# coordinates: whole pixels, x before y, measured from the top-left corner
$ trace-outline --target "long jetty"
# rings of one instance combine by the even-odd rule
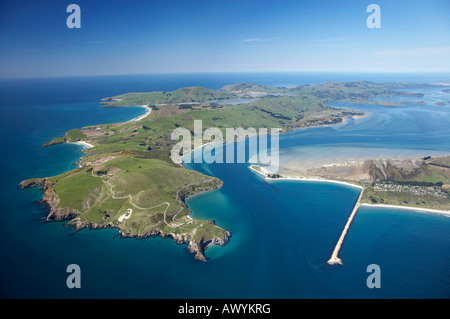
[[[355,206],[349,218],[339,239],[336,245],[331,257],[327,262],[327,263],[331,265],[336,264],[343,264],[342,260],[338,257],[339,252],[348,230],[361,204],[360,203],[364,190],[365,189],[362,189]]]

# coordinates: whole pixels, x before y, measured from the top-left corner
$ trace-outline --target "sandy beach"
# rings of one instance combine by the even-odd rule
[[[146,117],[151,113],[152,109],[147,105],[141,105],[138,107],[143,107],[147,109],[146,113],[140,116],[130,120],[125,123],[131,122],[135,122],[143,119]]]
[[[290,148],[284,151],[280,151],[280,170],[287,171],[285,175],[297,175],[304,176],[312,174],[339,174],[350,178],[354,173],[363,174],[363,172],[358,172],[354,170],[360,168],[367,161],[391,161],[397,164],[404,164],[417,161],[426,156],[439,157],[444,157],[450,155],[447,151],[426,150],[412,149],[396,149],[381,147],[363,147],[333,146],[321,147],[305,146],[301,148]]]
[[[274,180],[293,180],[300,181],[319,182],[332,183],[344,185],[354,187],[361,189],[363,188],[362,186],[346,182],[341,181],[324,179],[316,178],[296,177],[286,176],[284,176],[280,178],[274,178],[266,177],[267,179]]]
[[[87,149],[92,148],[95,146],[91,144],[86,142],[87,141],[79,141],[75,142],[65,142],[71,144],[75,144],[83,146],[83,149]],[[75,164],[80,168],[83,166],[79,164],[79,162],[78,162],[76,163]],[[81,158],[80,159],[81,161]]]
[[[71,143],[84,146],[86,148],[84,149],[88,148],[92,148],[95,146],[91,144],[84,141],[78,141],[76,142],[68,142],[66,143]]]
[[[285,180],[308,181],[323,182],[340,184],[358,188],[363,190],[362,186],[346,182],[334,180],[315,178],[302,177],[292,176],[283,176],[279,178],[273,178],[266,176],[271,173],[269,172],[262,167],[258,166],[260,170],[259,171],[251,166],[249,168],[257,173],[262,175],[268,180]],[[382,204],[372,204],[364,203],[360,206],[381,207],[397,209],[401,209],[419,212],[428,213],[432,213],[448,215],[450,216],[450,211],[441,210],[425,208],[406,206],[402,206]]]
[[[450,217],[450,211],[441,210],[424,208],[415,207],[407,206],[385,205],[387,204],[372,204],[364,203],[360,205],[362,206],[377,207],[391,208],[399,210],[406,210],[418,212],[427,213],[433,213],[438,214],[449,215]]]
[[[191,155],[191,152],[192,154],[195,150],[199,149],[201,149],[205,146],[211,143],[213,143],[213,141],[211,142],[204,143],[194,148],[190,151],[184,154],[183,154],[182,158],[189,158],[187,157]],[[183,162],[186,162],[184,159]]]
[[[254,171],[260,174],[265,176],[265,179],[270,180],[292,180],[297,181],[318,182],[322,182],[339,184],[354,187],[361,189],[363,189],[363,187],[359,185],[347,182],[326,179],[314,178],[305,177],[289,176],[282,176],[278,178],[274,178],[268,177],[269,172],[262,167],[258,166],[261,171],[256,170],[256,169],[251,166],[249,168]]]

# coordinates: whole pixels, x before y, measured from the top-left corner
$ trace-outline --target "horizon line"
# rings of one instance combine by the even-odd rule
[[[144,73],[129,73],[107,74],[74,75],[59,75],[37,76],[5,76],[7,77],[0,76],[0,80],[17,79],[40,79],[63,78],[88,77],[97,77],[120,76],[126,76],[165,75],[188,74],[240,74],[275,73],[297,74],[304,73],[332,73],[339,74],[337,73],[348,74],[450,74],[450,70],[446,71],[210,71],[188,72],[166,72]]]

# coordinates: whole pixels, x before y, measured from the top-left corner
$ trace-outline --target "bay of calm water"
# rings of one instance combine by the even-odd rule
[[[359,190],[348,186],[327,183],[282,181],[266,182],[249,170],[247,164],[190,164],[186,167],[219,177],[225,182],[223,189],[191,198],[188,203],[194,217],[212,219],[233,234],[226,247],[210,247],[206,252],[208,263],[197,262],[183,245],[177,245],[171,239],[151,238],[143,240],[119,239],[115,229],[84,230],[72,235],[73,228],[60,223],[45,223],[46,209],[35,201],[43,197],[38,188],[19,191],[17,185],[23,179],[56,175],[76,167],[74,163],[82,156],[80,145],[66,144],[43,148],[39,145],[73,128],[129,120],[143,113],[142,108],[102,108],[99,103],[101,98],[129,92],[160,90],[169,91],[181,87],[198,85],[213,89],[229,84],[246,82],[279,86],[349,80],[396,81],[427,83],[450,79],[450,74],[429,74],[253,73],[226,73],[222,74],[183,74],[0,80],[0,129],[4,151],[0,158],[2,170],[0,253],[2,257],[0,276],[0,296],[4,298],[450,298],[450,217],[392,209],[365,207],[360,209],[348,234],[340,255],[344,262],[344,266],[328,266],[328,260],[359,194]],[[329,157],[331,148],[335,157],[358,153],[359,148],[369,155],[378,155],[381,149],[389,154],[442,153],[450,152],[450,105],[438,106],[434,102],[450,102],[450,96],[437,89],[423,89],[425,105],[411,105],[396,107],[334,103],[334,106],[356,108],[370,112],[370,116],[335,126],[301,130],[280,136],[281,161],[299,160],[306,150],[321,158]],[[73,263],[81,266],[81,289],[68,289],[66,285],[66,266]],[[378,264],[381,269],[381,289],[369,289],[366,285],[368,264]],[[392,98],[393,101],[414,101],[410,98]]]

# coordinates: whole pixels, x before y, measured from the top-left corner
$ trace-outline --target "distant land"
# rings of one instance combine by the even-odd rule
[[[69,220],[75,231],[85,228],[117,228],[121,236],[143,238],[151,236],[169,237],[178,243],[187,244],[189,250],[199,260],[206,261],[205,251],[209,245],[226,245],[232,234],[212,221],[191,218],[186,202],[187,198],[222,187],[222,181],[195,171],[188,170],[172,162],[170,152],[176,141],[170,140],[171,132],[180,126],[193,131],[193,120],[203,120],[203,130],[213,126],[223,130],[228,127],[282,128],[283,133],[302,128],[340,123],[347,117],[362,116],[363,112],[329,107],[327,103],[338,101],[357,103],[367,103],[374,98],[398,96],[422,96],[416,93],[402,92],[406,88],[431,86],[427,85],[404,83],[376,83],[364,81],[347,82],[327,82],[320,84],[295,86],[287,88],[244,83],[225,86],[219,91],[198,87],[181,88],[170,92],[163,91],[130,93],[104,98],[101,103],[106,107],[145,106],[152,110],[147,115],[137,120],[119,123],[89,126],[70,130],[62,137],[56,137],[42,146],[71,142],[82,142],[93,147],[84,150],[85,155],[80,159],[78,168],[57,176],[32,178],[21,182],[21,188],[40,187],[44,194],[43,201],[49,208],[48,221],[60,221]],[[362,200],[369,202],[416,205],[423,207],[449,207],[449,161],[445,159],[422,159],[410,173],[399,164],[391,162],[381,163],[374,161],[362,164],[360,169],[366,170],[371,179],[364,182],[366,191]],[[416,187],[433,187],[436,191],[424,200],[420,200],[416,195],[408,195]],[[336,178],[331,174],[321,171],[324,176]]]

